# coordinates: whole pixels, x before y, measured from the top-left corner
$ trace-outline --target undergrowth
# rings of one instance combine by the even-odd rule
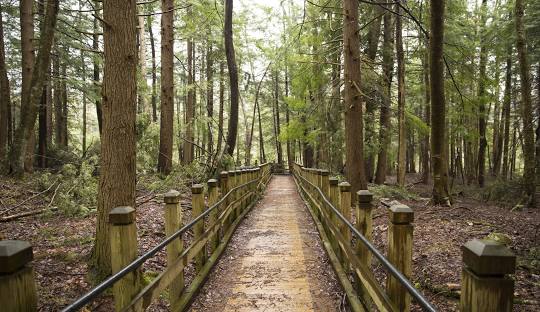
[[[418,200],[421,198],[417,194],[406,188],[400,187],[396,185],[370,185],[369,190],[373,193],[374,197],[374,201],[377,202],[382,198],[387,198],[395,200]]]

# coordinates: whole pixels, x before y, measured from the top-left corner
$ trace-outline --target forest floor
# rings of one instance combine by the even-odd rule
[[[440,311],[457,311],[462,260],[460,247],[470,239],[492,236],[501,237],[518,257],[514,311],[538,311],[540,304],[540,209],[512,211],[501,204],[478,199],[478,189],[456,186],[453,207],[447,208],[429,205],[430,185],[414,184],[418,177],[411,174],[408,178],[407,196],[393,196],[405,192],[389,185],[381,196],[395,199],[412,207],[415,211],[413,263],[413,281]],[[84,216],[68,216],[58,211],[20,218],[7,222],[0,222],[0,239],[16,239],[29,241],[33,247],[38,296],[39,311],[57,311],[90,289],[94,282],[90,279],[88,262],[95,234],[95,216],[92,212]],[[0,181],[0,219],[7,216],[50,207],[52,191],[42,193],[32,182],[22,182],[3,177]],[[163,212],[160,195],[141,188],[138,192],[137,218],[139,254],[143,253],[164,239]],[[387,228],[388,224],[386,208],[381,205],[374,210],[374,230],[373,241],[381,250],[385,250]],[[165,254],[161,253],[144,264],[145,280],[150,280],[165,267]],[[107,293],[87,308],[93,311],[108,311],[112,309],[110,293]],[[190,195],[186,193],[182,199],[184,221],[190,219]],[[167,311],[167,300],[162,298],[151,307],[150,311]],[[193,269],[190,265],[186,271],[186,283],[193,277]],[[379,278],[384,279],[382,269],[375,263]],[[188,242],[191,237],[189,232],[185,238]]]

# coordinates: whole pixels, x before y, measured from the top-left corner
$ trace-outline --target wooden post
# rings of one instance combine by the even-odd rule
[[[351,185],[347,182],[342,182],[339,184],[340,192],[340,210],[343,216],[349,221],[351,221]],[[344,248],[350,248],[351,244],[351,232],[348,226],[341,222],[340,221],[341,227],[340,226],[341,232],[345,240],[345,244]],[[350,267],[346,260],[345,251],[342,254],[342,262],[344,267],[348,272]]]
[[[218,202],[219,198],[217,184],[217,179],[211,179],[207,181],[208,189],[208,205],[210,209],[214,204]],[[209,244],[211,253],[218,247],[219,243],[219,237],[218,232],[210,238]],[[220,207],[216,207],[213,211],[211,211],[209,216],[209,220],[210,225],[215,225],[218,220],[219,208]]]
[[[369,190],[360,190],[357,192],[357,196],[356,219],[357,217],[356,227],[361,234],[369,241],[372,241],[372,211],[373,207],[372,203],[373,195]],[[371,271],[371,261],[372,255],[366,246],[358,239],[356,242],[356,253],[360,263],[366,270]],[[359,280],[357,275],[355,275],[357,293],[364,298],[364,302],[370,302],[371,300],[369,295],[362,286],[362,282]]]
[[[511,312],[513,307],[514,280],[507,274],[514,274],[516,265],[516,257],[510,250],[503,245],[491,240],[483,240],[475,239],[466,243],[462,248],[462,254],[464,266],[462,272],[462,284],[460,300],[460,311],[467,312],[486,312],[490,311]]]
[[[137,258],[137,236],[135,220],[135,209],[131,207],[125,206],[123,207],[117,207],[111,210],[109,214],[111,249],[111,265],[113,274],[118,272]],[[141,279],[140,270],[138,269],[133,272],[128,274],[113,285],[113,291],[116,311],[120,311],[128,305],[138,292],[141,286]]]
[[[192,218],[194,219],[203,213],[204,209],[204,198],[203,189],[204,189],[202,184],[194,184],[192,187]],[[204,248],[194,257],[196,266],[196,274],[198,274],[201,270],[204,265],[206,258],[206,248]],[[193,229],[193,237],[194,241],[201,237],[204,231],[204,218],[194,224]]]
[[[231,211],[228,218],[228,222],[229,226],[235,219],[235,211],[234,209],[235,205],[234,203],[237,197],[238,193],[236,190],[231,193],[229,203]],[[236,174],[234,170],[230,171],[228,171],[228,181],[229,191],[230,191],[236,187],[236,181],[235,174]]]
[[[9,240],[0,241],[0,306],[2,311],[26,312],[37,311],[37,298],[33,268],[30,263],[33,259],[33,253],[31,245],[27,241]]]
[[[390,223],[388,229],[388,260],[410,280],[412,272],[412,266],[413,228],[412,223],[414,219],[414,211],[409,207],[402,204],[398,204],[390,207],[389,215]],[[392,301],[399,311],[410,311],[410,296],[407,291],[393,276],[389,275],[387,279],[387,292],[391,301]]]
[[[320,185],[321,190],[327,199],[329,199],[329,171],[327,170],[322,170],[320,171],[321,183],[321,187]],[[325,228],[326,232],[329,232],[328,228],[328,224],[330,220],[321,215],[322,223]],[[321,197],[321,208],[326,214],[327,215],[331,215],[327,212],[329,212],[330,208],[326,206],[326,205]]]
[[[329,180],[329,199],[334,207],[339,208],[340,204],[339,195],[338,179],[335,177],[331,177]],[[329,213],[331,217],[330,220],[334,228],[338,228],[339,225],[338,218],[334,211],[330,208]],[[334,236],[329,233],[328,237],[336,254],[338,254],[340,249],[338,244]]]
[[[247,169],[242,169],[241,174],[241,180],[240,185],[242,185],[248,182],[248,173]],[[240,215],[247,206],[248,202],[248,200],[245,196],[243,200],[242,200],[238,215]],[[249,189],[248,187],[243,187],[242,190],[242,196],[244,196],[248,193]]]
[[[164,194],[165,212],[165,231],[166,237],[169,237],[179,230],[182,225],[182,210],[180,204],[180,192],[172,190]],[[184,274],[183,270],[172,282],[169,288],[169,295],[171,307],[177,307],[181,295],[184,288]],[[182,236],[167,245],[167,266],[169,267],[181,254],[183,250],[183,245]]]
[[[228,173],[227,171],[224,171],[220,172],[220,181],[221,197],[224,197],[229,191],[230,190],[228,180]],[[220,216],[222,212],[227,208],[229,203],[230,203],[230,198],[226,198],[223,202],[219,210],[219,212]],[[224,220],[224,224],[220,238],[228,229],[229,227],[227,220]]]

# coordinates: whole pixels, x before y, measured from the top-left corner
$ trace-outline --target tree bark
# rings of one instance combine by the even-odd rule
[[[478,168],[478,183],[480,187],[484,187],[485,165],[485,156],[487,144],[486,133],[486,109],[485,105],[486,101],[485,83],[486,79],[487,53],[485,30],[486,26],[487,0],[482,0],[481,14],[480,55],[479,68],[478,91],[479,108],[478,112],[479,116],[478,122],[479,138],[478,161],[477,160]]]
[[[426,45],[425,56],[422,60],[423,62],[423,71],[424,93],[424,120],[429,127],[431,125],[430,118],[430,111],[431,97],[430,88],[429,65],[429,53],[428,40],[425,41]],[[430,151],[430,137],[428,132],[423,136],[422,147],[422,183],[427,184],[429,183],[430,175],[430,159],[429,155]]]
[[[49,0],[47,3],[45,16],[41,31],[38,54],[33,68],[29,94],[26,105],[21,105],[21,117],[19,125],[16,130],[13,145],[10,154],[11,172],[16,175],[22,174],[24,166],[25,152],[30,144],[28,144],[33,133],[39,106],[48,69],[50,65],[50,59],[52,43],[53,42],[58,10],[58,0]]]
[[[218,135],[217,142],[216,153],[221,153],[223,139],[224,109],[224,94],[225,90],[224,83],[224,67],[225,65],[223,61],[220,61],[219,82],[219,104],[218,127]]]
[[[149,15],[147,23],[150,41],[151,46],[152,68],[152,95],[151,99],[152,111],[152,121],[157,123],[157,75],[156,56],[155,41],[153,32],[152,27],[152,20]]]
[[[446,108],[444,88],[444,73],[443,56],[445,1],[432,0],[430,9],[431,13],[430,53],[431,103],[431,142],[433,178],[434,184],[433,188],[432,199],[435,204],[450,205],[450,196],[448,186],[448,172],[446,154]]]
[[[206,65],[207,95],[206,93],[207,109],[207,119],[208,117],[207,126],[207,151],[208,163],[210,164],[214,150],[214,140],[212,130],[212,126],[214,115],[214,78],[213,80],[214,70],[213,60],[214,56],[213,49],[213,44],[210,38],[211,34],[210,31],[207,35],[208,37],[207,42]]]
[[[174,80],[173,76],[174,54],[173,48],[174,44],[173,26],[174,12],[174,0],[162,0],[162,12],[166,12],[161,15],[161,104],[160,127],[160,143],[158,161],[158,172],[168,175],[172,168],[173,136],[174,112]]]
[[[101,161],[98,200],[98,209],[96,237],[93,253],[93,260],[99,276],[103,277],[111,273],[110,251],[108,215],[111,209],[120,206],[135,206],[136,166],[136,142],[135,129],[137,98],[137,85],[136,4],[136,0],[108,0],[103,2],[103,18],[108,25],[104,28],[104,66],[103,89],[103,130],[101,142]]]
[[[511,107],[512,85],[512,46],[510,43],[507,48],[506,63],[505,88],[503,102],[503,122],[504,126],[503,141],[503,159],[502,176],[505,181],[508,177],[509,167],[509,156],[510,134],[510,111]]]
[[[141,15],[142,16],[138,16],[138,53],[140,84],[141,87],[138,93],[138,113],[147,113],[147,104],[146,95],[147,87],[146,76],[147,72],[146,67],[146,45],[145,22],[145,17]],[[174,11],[169,12],[163,11],[162,17],[169,14],[174,14]]]
[[[21,76],[21,103],[20,107],[22,120],[22,112],[26,112],[29,111],[31,92],[31,83],[34,64],[34,46],[33,42],[34,38],[33,0],[22,0],[20,7],[21,42],[21,63],[22,67]],[[23,168],[28,172],[32,171],[33,163],[33,157],[35,141],[35,132],[33,128],[31,133],[23,148],[23,153],[24,161]],[[18,147],[12,146],[16,149]]]
[[[535,174],[535,153],[533,113],[532,107],[530,69],[527,52],[527,46],[523,19],[524,13],[524,5],[523,0],[515,0],[515,7],[516,44],[520,69],[521,93],[521,108],[523,127],[523,153],[524,163],[523,180],[525,193],[528,198],[527,206],[535,207],[535,191],[536,187]]]
[[[11,108],[11,103],[10,86],[8,77],[5,56],[5,50],[4,35],[2,14],[3,10],[1,3],[0,5],[0,169],[7,161],[7,152],[9,137],[10,112]]]
[[[280,127],[280,123],[281,123],[280,119],[279,104],[279,74],[277,70],[275,73],[274,95],[275,107],[275,119],[276,131],[275,136],[276,142],[277,162],[281,167],[283,164],[283,158],[282,147],[281,142],[279,137],[281,132]]]
[[[194,47],[193,38],[189,37],[187,43],[187,74],[188,78],[187,85],[188,90],[185,114],[185,138],[183,142],[183,156],[182,160],[183,164],[189,164],[193,161],[194,151],[193,145],[194,139],[194,121],[193,121],[195,101],[194,70]],[[192,9],[188,7],[188,19],[192,19]]]
[[[227,154],[233,156],[235,147],[238,128],[238,109],[239,99],[238,76],[238,71],[235,56],[232,25],[233,11],[233,0],[225,0],[224,38],[225,44],[225,50],[228,68],[230,84],[230,108],[227,139],[226,143],[227,145]]]
[[[93,65],[93,79],[95,91],[96,94],[100,94],[101,87],[99,82],[100,78],[100,69],[98,59],[94,56]],[[101,137],[102,131],[102,108],[101,99],[98,97],[96,97],[95,104],[99,132]],[[99,49],[98,20],[95,16],[93,23],[94,23],[93,45],[92,45],[94,50],[96,51]]]
[[[343,0],[343,21],[344,85],[345,138],[346,152],[346,171],[347,179],[351,185],[351,190],[354,195],[358,190],[367,188],[365,176],[365,170],[363,154],[363,121],[361,87],[361,66],[360,62],[358,14],[358,1],[354,0]]]
[[[398,90],[398,157],[397,180],[398,185],[402,187],[405,185],[406,161],[407,135],[405,121],[405,65],[402,36],[402,27],[401,8],[399,4],[396,4],[396,46],[397,68]]]
[[[394,51],[393,46],[393,38],[392,15],[388,12],[386,12],[383,18],[384,23],[383,40],[383,61],[382,65],[383,69],[382,82],[384,92],[380,110],[380,123],[379,136],[380,148],[378,153],[378,157],[375,181],[376,184],[383,184],[386,178],[388,157],[387,157],[390,140],[390,119],[391,97],[391,85],[393,73],[394,62],[393,55]]]

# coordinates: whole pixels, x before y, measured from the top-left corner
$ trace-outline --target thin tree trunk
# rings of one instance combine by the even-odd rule
[[[224,67],[225,65],[223,61],[220,61],[220,65],[219,78],[220,76],[219,85],[219,105],[218,128],[218,135],[217,142],[216,153],[220,154],[221,153],[223,138],[224,111],[224,94],[225,90],[224,85]]]
[[[500,90],[500,60],[498,55],[496,61],[495,95],[496,93],[494,113],[493,134],[493,143],[492,160],[493,158],[492,176],[498,177],[500,173],[502,158],[502,145],[503,137],[502,132],[504,131],[502,126],[502,122],[501,105],[499,98]]]
[[[161,42],[161,102],[160,129],[160,143],[157,168],[159,172],[168,175],[172,168],[173,140],[174,112],[174,67],[174,53],[173,49],[174,43],[173,27],[174,11],[174,0],[162,0],[162,12],[166,12],[161,15],[161,33],[162,37]]]
[[[194,139],[194,123],[193,119],[195,107],[195,100],[194,69],[194,47],[193,38],[189,37],[187,43],[187,72],[188,77],[187,86],[188,90],[185,114],[185,138],[183,142],[183,153],[182,164],[189,164],[193,161],[194,151],[193,145]],[[188,7],[188,18],[192,20],[192,9]]]
[[[521,92],[521,108],[523,127],[523,157],[524,161],[523,180],[525,192],[528,199],[528,204],[531,208],[535,206],[535,191],[536,187],[535,174],[535,152],[534,131],[533,114],[531,94],[531,89],[530,68],[528,60],[526,39],[523,19],[524,13],[524,5],[523,0],[516,0],[515,3],[516,44],[518,55],[520,70]]]
[[[431,100],[431,141],[433,177],[434,182],[433,191],[433,202],[436,204],[450,205],[450,196],[448,188],[448,172],[446,154],[447,145],[446,136],[446,108],[444,88],[444,73],[443,56],[445,1],[440,1],[432,0],[430,9],[431,13],[430,56]]]
[[[260,162],[262,163],[266,163],[266,156],[264,148],[264,140],[262,127],[262,123],[260,110],[260,106],[257,101],[256,107],[257,107],[258,120],[259,138]]]
[[[7,164],[7,151],[9,139],[9,129],[10,119],[11,101],[10,88],[5,58],[5,50],[4,35],[2,14],[3,10],[1,3],[0,6],[0,169],[2,169],[2,165]]]
[[[393,55],[394,51],[393,46],[393,38],[392,15],[388,12],[386,12],[383,18],[384,24],[383,39],[383,61],[382,65],[383,69],[382,82],[384,92],[380,110],[380,124],[379,135],[380,149],[379,149],[377,165],[375,181],[376,184],[383,184],[385,181],[387,172],[388,154],[388,150],[390,142],[390,117],[391,95],[391,85],[393,73],[394,62]]]
[[[34,0],[22,0],[20,7],[21,42],[21,63],[22,67],[21,76],[21,103],[20,108],[21,114],[20,121],[23,117],[23,112],[29,111],[31,93],[31,84],[34,62],[34,47],[33,43],[34,37],[33,1]],[[34,147],[35,143],[35,132],[33,128],[29,137],[24,144],[23,151],[24,162],[23,167],[28,172],[32,171]],[[12,149],[18,149],[14,145]],[[16,131],[15,136],[18,135]]]
[[[424,120],[429,127],[431,124],[430,120],[431,98],[430,87],[429,64],[429,49],[427,39],[426,44],[425,57],[422,59],[423,63],[423,71],[424,93]],[[427,184],[429,183],[430,175],[430,140],[429,133],[426,133],[423,138],[422,147],[422,183]]]
[[[396,9],[397,13],[396,18],[396,46],[397,68],[398,90],[398,156],[397,179],[397,184],[403,187],[405,184],[406,162],[407,135],[405,121],[405,65],[402,36],[402,19],[400,15],[401,9],[400,5],[396,3]]]
[[[211,159],[214,152],[214,140],[212,132],[212,126],[214,115],[214,82],[213,78],[214,72],[213,57],[214,59],[213,45],[209,35],[211,35],[209,32],[207,42],[206,65],[207,95],[206,93],[207,109],[207,115],[208,119],[207,124],[207,138],[208,142],[207,143],[208,163],[210,164]]]
[[[68,102],[67,79],[67,64],[65,61],[62,65],[62,81],[61,85],[62,95],[62,121],[61,125],[62,129],[62,139],[61,146],[67,149],[68,145]],[[66,55],[70,54],[66,50]]]
[[[87,144],[87,107],[86,88],[83,88],[82,101],[83,109],[82,113],[83,117],[82,134],[82,148],[83,156],[86,152]],[[85,61],[84,54],[81,49],[81,61],[82,71],[83,83],[86,87],[86,65]]]
[[[47,146],[47,108],[48,110],[47,103],[47,86],[45,85],[42,91],[42,94],[39,106],[38,117],[38,150],[37,161],[38,167],[43,168],[47,168],[47,155],[46,157],[48,147]]]
[[[233,36],[232,22],[233,14],[233,0],[225,0],[224,38],[225,42],[225,50],[227,62],[230,81],[230,108],[227,139],[227,154],[233,155],[236,143],[238,123],[238,107],[239,99],[238,76],[237,64],[236,63]]]
[[[505,88],[503,102],[503,121],[504,125],[503,144],[503,161],[502,176],[505,181],[508,177],[509,169],[509,156],[510,134],[510,111],[511,107],[512,85],[512,46],[510,43],[507,48],[506,65]]]
[[[100,70],[99,63],[97,57],[93,57],[93,80],[96,94],[101,94],[100,90],[101,88],[99,81],[100,79]],[[99,132],[101,137],[102,131],[102,107],[101,100],[98,96],[95,101],[95,105]],[[98,20],[95,16],[94,21],[93,30],[94,28],[93,41],[93,48],[96,52],[99,48],[98,22]]]
[[[358,1],[354,0],[343,0],[343,24],[344,82],[344,93],[345,131],[346,161],[346,172],[347,178],[352,187],[351,192],[355,195],[358,190],[367,188],[365,176],[365,170],[363,154],[363,126],[361,86],[361,70],[359,44]]]
[[[281,166],[283,166],[283,158],[282,147],[280,139],[280,131],[281,133],[280,126],[281,122],[280,118],[279,105],[279,74],[276,70],[275,77],[275,87],[274,91],[275,109],[275,113],[276,137],[277,159],[277,163]]]
[[[17,175],[22,174],[25,156],[25,152],[30,144],[30,139],[33,133],[38,111],[39,105],[42,95],[47,72],[50,65],[50,59],[52,43],[53,42],[58,10],[58,0],[49,0],[47,3],[45,16],[41,31],[38,54],[36,60],[32,73],[32,77],[27,105],[21,106],[21,119],[16,131],[12,149],[10,154],[11,172]]]
[[[478,161],[477,160],[478,168],[478,183],[480,187],[484,187],[485,165],[485,156],[487,144],[486,133],[486,106],[485,108],[486,99],[485,84],[486,78],[487,52],[485,30],[486,26],[487,0],[482,0],[481,15],[481,23],[480,56],[479,71],[478,88],[479,108],[478,112],[479,116],[478,123],[479,138]]]
[[[157,123],[157,81],[156,56],[155,41],[153,32],[152,27],[152,20],[149,16],[147,23],[150,41],[151,46],[152,68],[152,95],[151,99],[152,111],[152,121]]]
[[[135,128],[137,104],[137,57],[136,34],[136,16],[137,12],[135,0],[108,0],[103,2],[103,19],[108,23],[104,29],[104,66],[103,89],[103,130],[101,142],[101,157],[96,238],[93,253],[93,260],[99,276],[103,277],[111,273],[110,246],[108,216],[111,209],[121,206],[135,207],[136,166],[136,143]]]
[[[139,44],[138,51],[139,73],[140,78],[139,79],[141,88],[138,93],[138,113],[146,113],[148,109],[147,108],[147,103],[146,96],[147,86],[146,77],[147,73],[146,66],[146,46],[145,21],[145,16],[138,16],[138,46]],[[174,12],[169,12],[162,14],[162,16],[168,14]]]

